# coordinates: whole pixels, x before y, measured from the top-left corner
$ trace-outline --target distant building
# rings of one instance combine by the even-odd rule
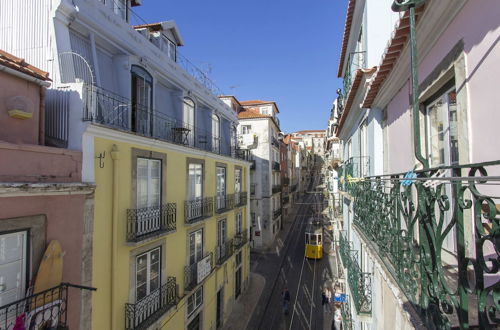
[[[281,204],[281,193],[282,189],[280,155],[280,144],[279,137],[280,131],[278,115],[279,111],[276,103],[271,101],[255,100],[251,101],[238,101],[240,109],[238,116],[239,120],[238,130],[241,137],[240,147],[247,150],[251,153],[252,167],[250,180],[252,184],[251,191],[251,203],[252,235],[253,247],[260,249],[269,247],[273,242],[282,225]],[[222,97],[225,102],[229,102],[228,97]]]

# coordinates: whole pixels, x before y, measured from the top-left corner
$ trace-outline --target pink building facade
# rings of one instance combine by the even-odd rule
[[[339,287],[349,295],[348,302],[341,305],[344,328],[382,329],[440,328],[497,328],[500,317],[497,298],[499,284],[500,191],[497,181],[500,173],[500,133],[496,128],[500,115],[496,108],[497,77],[500,73],[500,2],[493,0],[480,1],[464,0],[450,1],[428,0],[416,8],[416,48],[418,80],[418,111],[413,111],[410,57],[410,11],[391,12],[391,3],[397,5],[398,1],[387,1],[386,6],[374,7],[374,3],[349,0],[339,76],[344,77],[344,91],[340,94],[336,130],[344,144],[344,156],[348,155],[340,168],[338,182],[343,202],[338,248],[359,254],[359,259],[346,254],[339,256],[346,274]],[[378,64],[372,61],[378,49],[369,33],[386,32],[369,23],[396,13],[397,21],[384,44]],[[357,170],[356,157],[370,159],[368,171]]]
[[[48,244],[54,239],[60,242],[63,258],[62,282],[85,286],[91,283],[93,185],[82,183],[81,174],[82,152],[44,145],[45,90],[51,84],[46,73],[5,52],[0,51],[0,251],[0,315],[0,328],[10,328],[20,312],[15,309],[25,297],[39,292],[33,292],[33,287],[43,255]],[[33,324],[36,315],[48,310],[61,319],[56,322],[64,322],[72,329],[87,329],[90,325],[90,295],[87,291],[63,286],[60,290],[61,294],[57,301],[67,306],[67,310],[55,312],[55,307],[46,304],[37,310],[25,310],[25,326]],[[38,318],[38,322],[55,324],[55,319]]]

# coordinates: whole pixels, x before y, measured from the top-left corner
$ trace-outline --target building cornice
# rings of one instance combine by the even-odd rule
[[[251,162],[246,161],[226,156],[215,154],[207,151],[186,147],[179,145],[152,138],[144,137],[126,132],[123,132],[105,127],[94,124],[89,124],[85,132],[85,133],[96,137],[128,143],[140,146],[144,148],[154,148],[177,152],[196,157],[204,157],[222,161],[234,163],[243,166],[250,166]]]
[[[95,189],[95,185],[91,183],[0,183],[0,197],[21,197],[40,196],[63,195],[85,195],[92,194]]]

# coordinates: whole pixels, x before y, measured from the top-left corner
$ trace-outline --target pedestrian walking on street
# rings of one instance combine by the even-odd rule
[[[288,315],[289,309],[290,298],[290,294],[287,288],[288,287],[285,287],[282,293],[283,302],[283,306],[284,314],[287,315]]]
[[[332,298],[332,294],[329,288],[326,288],[326,293],[328,312],[332,312],[331,306]]]
[[[324,312],[328,312],[328,305],[327,290],[325,287],[322,292],[322,304]]]

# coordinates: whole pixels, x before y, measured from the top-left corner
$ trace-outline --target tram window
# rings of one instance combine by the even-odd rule
[[[306,233],[305,236],[305,242],[306,244],[310,244],[309,236],[310,235]]]
[[[311,235],[311,245],[315,245],[317,244],[316,239],[316,235]]]
[[[322,236],[320,235],[318,235],[318,245],[321,245],[322,244],[321,240],[322,242]]]

